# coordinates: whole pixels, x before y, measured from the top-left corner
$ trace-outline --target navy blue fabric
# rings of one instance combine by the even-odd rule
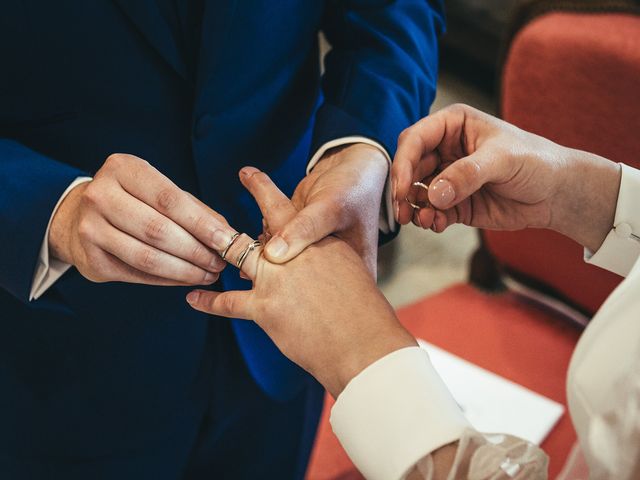
[[[238,229],[257,235],[261,215],[236,178],[239,168],[250,163],[268,172],[288,195],[303,176],[308,157],[325,142],[346,135],[363,135],[381,142],[393,155],[398,132],[425,114],[434,96],[437,58],[436,39],[443,25],[441,2],[420,0],[282,1],[205,1],[195,69],[157,0],[4,0],[0,6],[0,317],[0,478],[75,478],[64,469],[79,462],[86,469],[113,460],[113,473],[130,460],[143,469],[175,451],[164,476],[154,474],[147,478],[175,478],[196,450],[221,448],[231,431],[249,431],[248,411],[263,412],[251,427],[256,439],[274,438],[262,446],[269,455],[287,454],[281,472],[293,472],[310,447],[321,395],[315,383],[283,356],[254,324],[239,321],[222,333],[217,328],[228,321],[208,318],[188,308],[184,300],[187,289],[91,283],[72,269],[38,301],[27,301],[40,245],[51,212],[61,193],[76,176],[95,174],[109,154],[123,151],[146,159],[181,187],[193,193],[222,214]],[[321,84],[316,37],[322,28],[335,48],[326,60],[327,72]],[[246,389],[258,385],[238,414],[227,401],[214,401],[213,391],[222,398],[237,399],[235,377]],[[267,417],[282,406],[301,413],[277,428]],[[247,288],[231,267],[227,269],[218,288]],[[230,440],[228,462],[250,463],[247,452]],[[228,351],[216,347],[222,340],[238,349],[237,361],[227,363]],[[135,474],[103,474],[82,478],[145,478]],[[37,470],[48,475],[20,475],[31,460]],[[214,420],[202,430],[207,415]]]

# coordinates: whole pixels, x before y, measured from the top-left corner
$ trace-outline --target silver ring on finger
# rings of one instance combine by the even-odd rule
[[[221,255],[222,260],[226,260],[226,256],[233,245],[240,236],[242,234],[239,232],[237,232],[233,234],[228,243],[222,252]]]
[[[236,263],[237,268],[240,269],[251,252],[257,248],[262,247],[262,243],[258,240],[254,240],[238,255]]]

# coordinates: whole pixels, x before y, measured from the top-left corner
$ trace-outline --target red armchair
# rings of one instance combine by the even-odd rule
[[[565,380],[569,359],[582,329],[565,316],[571,308],[589,318],[621,279],[617,276],[585,264],[581,247],[555,233],[541,230],[529,230],[521,232],[482,232],[482,246],[474,261],[473,281],[485,290],[496,286],[495,279],[513,278],[537,294],[525,296],[510,289],[488,293],[469,284],[456,285],[399,311],[400,319],[412,333],[475,363],[566,405]],[[640,168],[640,17],[628,14],[555,12],[542,15],[525,24],[512,38],[502,73],[501,113],[506,120],[565,145],[590,151]],[[332,402],[328,398],[307,476],[308,480],[351,479],[361,478],[332,434],[328,421],[328,413]],[[550,456],[550,479],[557,475],[575,439],[575,433],[566,413],[542,446]],[[486,275],[488,266],[496,275]]]

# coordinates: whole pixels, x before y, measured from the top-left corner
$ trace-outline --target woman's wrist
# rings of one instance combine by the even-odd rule
[[[323,366],[324,373],[312,372],[321,382],[328,392],[335,398],[339,396],[350,381],[366,368],[378,360],[395,351],[408,347],[417,346],[415,338],[401,326],[398,324],[387,330],[376,332],[374,337],[360,336],[356,338],[346,339],[347,348],[341,357],[330,364]]]
[[[621,177],[620,165],[602,157],[585,152],[571,149],[565,149],[564,156],[564,166],[561,180],[558,184],[557,192],[551,206],[551,228],[574,240],[588,249],[595,252],[602,244],[608,233],[613,226]]]

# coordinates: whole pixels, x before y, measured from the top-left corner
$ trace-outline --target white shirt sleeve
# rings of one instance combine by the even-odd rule
[[[386,149],[377,142],[366,137],[353,136],[336,139],[326,143],[315,153],[309,162],[307,168],[307,174],[312,170],[322,157],[329,149],[348,144],[361,143],[373,146],[379,149],[383,154],[387,160],[389,167],[389,172],[385,186],[383,196],[383,200],[380,213],[379,228],[384,233],[394,232],[397,227],[393,210],[393,204],[391,182],[391,176],[390,174],[392,161],[390,156]]]
[[[67,188],[60,197],[51,214],[40,249],[38,261],[32,282],[29,300],[36,300],[41,296],[69,269],[71,265],[51,257],[49,250],[48,240],[51,223],[56,212],[63,201],[72,189],[81,184],[92,180],[92,177],[77,177]]]
[[[337,400],[332,410],[330,420],[333,430],[347,453],[356,466],[367,479],[380,480],[400,480],[425,456],[443,446],[460,439],[470,425],[432,365],[427,353],[419,347],[409,347],[395,351],[372,364],[351,380]]]
[[[640,171],[621,163],[621,181],[614,221],[614,227],[610,232],[599,249],[594,253],[585,249],[585,262],[592,264],[626,277],[640,255]]]

